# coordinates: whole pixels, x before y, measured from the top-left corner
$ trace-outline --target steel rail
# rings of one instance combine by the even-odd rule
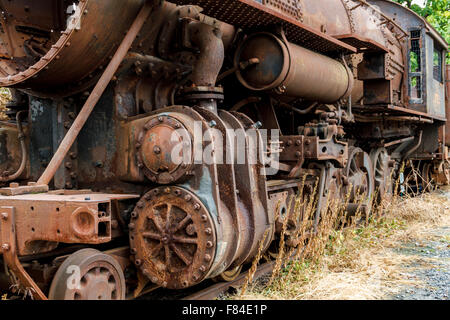
[[[225,293],[230,287],[234,287],[242,285],[247,281],[248,272],[244,272],[234,280],[230,282],[223,282],[215,284],[196,293],[189,295],[181,300],[213,300],[221,294]],[[258,267],[253,277],[253,281],[273,271],[276,261],[272,261],[261,265]]]

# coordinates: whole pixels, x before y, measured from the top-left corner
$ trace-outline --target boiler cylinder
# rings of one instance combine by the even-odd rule
[[[238,49],[235,58],[235,63],[238,68],[237,77],[242,84],[249,89],[257,91],[274,90],[278,93],[288,96],[326,103],[331,103],[348,96],[353,84],[353,77],[350,70],[338,61],[291,43],[287,43],[270,33],[256,33],[245,39]],[[256,58],[259,62],[246,68],[240,68],[241,64]]]

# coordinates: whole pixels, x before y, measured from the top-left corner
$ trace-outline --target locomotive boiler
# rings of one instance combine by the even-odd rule
[[[317,205],[314,226],[321,222],[327,200],[350,197],[345,207],[350,214],[360,208],[370,215],[369,202],[375,197],[377,202],[393,193],[393,178],[402,175],[406,183],[412,179],[407,170],[419,171],[423,181],[416,189],[449,182],[447,113],[449,109],[445,65],[448,44],[427,22],[408,9],[387,0],[83,0],[1,1],[0,52],[0,86],[11,88],[12,98],[8,105],[9,121],[0,121],[0,236],[1,254],[0,288],[25,288],[36,299],[123,299],[140,295],[148,285],[178,290],[194,286],[207,279],[231,280],[262,251],[272,250],[271,244],[281,236],[281,225],[289,226],[283,234],[289,247],[298,246],[295,237],[299,225],[297,209],[289,203],[293,197],[314,198]],[[406,160],[409,167],[400,172]]]

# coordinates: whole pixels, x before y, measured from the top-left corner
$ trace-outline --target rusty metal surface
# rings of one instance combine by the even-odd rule
[[[175,289],[186,288],[200,282],[210,273],[215,257],[215,252],[217,244],[216,235],[216,228],[208,210],[194,194],[180,188],[167,187],[152,190],[141,199],[132,215],[130,226],[130,242],[131,250],[136,266],[154,283],[167,288]]]
[[[60,243],[77,243],[96,244],[108,242],[112,239],[112,232],[113,226],[117,221],[117,217],[113,215],[112,200],[136,199],[136,195],[120,195],[87,193],[66,195],[60,194],[41,193],[12,196],[0,196],[0,206],[10,206],[14,208],[17,234],[17,255],[22,256],[51,251]]]
[[[310,238],[329,211],[328,202],[348,198],[347,212],[371,214],[368,205],[372,195],[390,197],[392,168],[397,176],[401,161],[410,160],[406,179],[412,184],[413,164],[425,179],[415,187],[425,189],[431,184],[450,184],[450,167],[443,132],[446,118],[429,110],[437,110],[444,86],[432,71],[418,72],[423,81],[423,104],[411,103],[409,62],[410,38],[419,37],[422,67],[430,63],[431,39],[440,43],[433,31],[426,33],[426,24],[406,9],[380,0],[228,0],[125,1],[83,0],[76,2],[82,14],[80,30],[66,30],[65,1],[0,1],[2,15],[0,54],[0,85],[11,85],[23,90],[15,93],[8,116],[15,117],[0,123],[0,181],[14,178],[9,187],[0,189],[0,207],[6,208],[0,228],[4,260],[17,279],[0,270],[0,276],[20,288],[35,287],[35,299],[119,299],[136,296],[160,286],[173,289],[184,289],[208,279],[234,281],[243,265],[252,262],[261,250],[274,257],[281,235],[289,250],[298,249],[299,237]],[[315,214],[303,236],[298,234],[305,207],[288,209],[292,196],[315,202]],[[65,263],[79,265],[83,271],[83,287],[76,292],[66,289]],[[81,255],[75,251],[90,248]]]
[[[51,35],[50,41],[45,40],[46,46],[38,52],[37,61],[26,62],[16,66],[16,61],[26,61],[27,53],[6,50],[5,54],[14,56],[15,60],[2,60],[2,67],[4,75],[0,80],[0,85],[7,86],[20,83],[20,87],[25,89],[30,88],[41,96],[63,94],[70,92],[80,91],[96,82],[108,62],[108,57],[114,53],[120,43],[124,33],[131,25],[143,3],[141,0],[135,0],[115,2],[92,0],[82,0],[78,2],[81,18],[81,30],[66,29],[66,9],[61,1],[39,1],[10,1],[4,8],[4,13],[8,15],[9,11],[16,13],[27,6],[30,17],[26,23],[15,20],[6,20],[5,25],[8,29],[13,29],[18,25],[23,27],[24,32],[18,34],[10,34],[11,40],[5,39],[5,43],[11,42],[18,46],[23,42],[22,36],[25,32],[26,40],[34,33],[28,29],[35,28]],[[113,32],[108,28],[104,28],[106,24],[114,28]],[[60,25],[50,25],[53,21],[58,21]],[[45,21],[48,25],[39,25]],[[122,19],[115,19],[118,15]],[[52,88],[50,93],[47,88]],[[55,11],[54,7],[60,9]],[[3,33],[3,37],[8,35]]]
[[[16,241],[18,235],[17,232],[16,211],[14,207],[4,206],[0,206],[0,210],[2,211],[0,221],[1,249],[6,267],[8,267],[13,274],[27,290],[31,290],[31,294],[35,299],[42,300],[46,300],[46,296],[33,280],[27,272],[25,271],[18,258],[18,254],[19,254]]]
[[[88,119],[92,111],[111,80],[118,69],[120,64],[125,57],[127,53],[139,32],[149,16],[153,8],[153,1],[147,1],[136,16],[131,26],[114,55],[101,76],[69,130],[60,144],[52,159],[44,172],[38,181],[38,184],[49,184],[53,178],[57,170],[66,156],[69,150],[72,146],[81,130]]]
[[[76,252],[67,258],[58,269],[53,279],[49,292],[49,300],[124,300],[126,293],[125,277],[119,263],[109,255],[105,254],[93,249],[84,249]],[[79,268],[80,283],[71,287],[69,287],[71,273],[69,271],[75,267]]]
[[[206,14],[233,25],[240,25],[248,29],[260,29],[277,24],[281,24],[285,26],[287,32],[287,36],[290,41],[304,45],[309,49],[324,53],[347,52],[355,52],[356,49],[327,35],[315,30],[307,25],[278,11],[263,5],[253,0],[225,0],[220,2],[209,0],[177,0],[173,3],[180,4],[195,4],[201,6]]]
[[[136,144],[138,165],[150,181],[156,182],[160,184],[165,184],[174,183],[185,177],[192,168],[194,151],[192,138],[186,127],[179,121],[175,118],[165,115],[160,115],[148,121],[144,126]],[[175,148],[179,147],[179,143],[183,143],[183,148],[177,153]],[[172,159],[173,155],[181,158],[179,159]]]

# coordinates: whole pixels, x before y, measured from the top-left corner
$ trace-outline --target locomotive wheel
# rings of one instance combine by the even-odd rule
[[[218,282],[230,282],[235,280],[240,274],[242,270],[243,266],[241,265],[234,268],[228,270],[224,272],[218,276],[214,278],[213,277],[213,281]]]
[[[132,219],[129,226],[131,251],[136,265],[152,282],[166,288],[173,289],[187,288],[201,282],[208,274],[214,262],[217,241],[214,222],[208,210],[194,194],[184,189],[177,187],[168,187],[155,189],[146,194],[138,203],[132,215]]]
[[[347,165],[345,169],[346,182],[347,188],[351,186],[349,203],[347,212],[350,214],[354,214],[359,210],[363,210],[368,215],[370,214],[371,206],[371,200],[373,195],[375,182],[374,177],[374,172],[372,162],[368,154],[359,148],[351,147],[349,150],[349,157]],[[347,195],[349,190],[345,190]]]
[[[122,270],[118,262],[110,256],[93,249],[82,249],[69,256],[59,268],[56,273],[51,285],[49,295],[49,300],[124,300],[126,291],[125,278]]]
[[[391,174],[389,166],[389,162],[390,158],[388,153],[385,148],[379,148],[371,151],[370,158],[372,162],[374,170],[374,177],[375,187],[378,193],[377,198],[378,204],[385,198],[389,199],[392,195],[392,183]]]

